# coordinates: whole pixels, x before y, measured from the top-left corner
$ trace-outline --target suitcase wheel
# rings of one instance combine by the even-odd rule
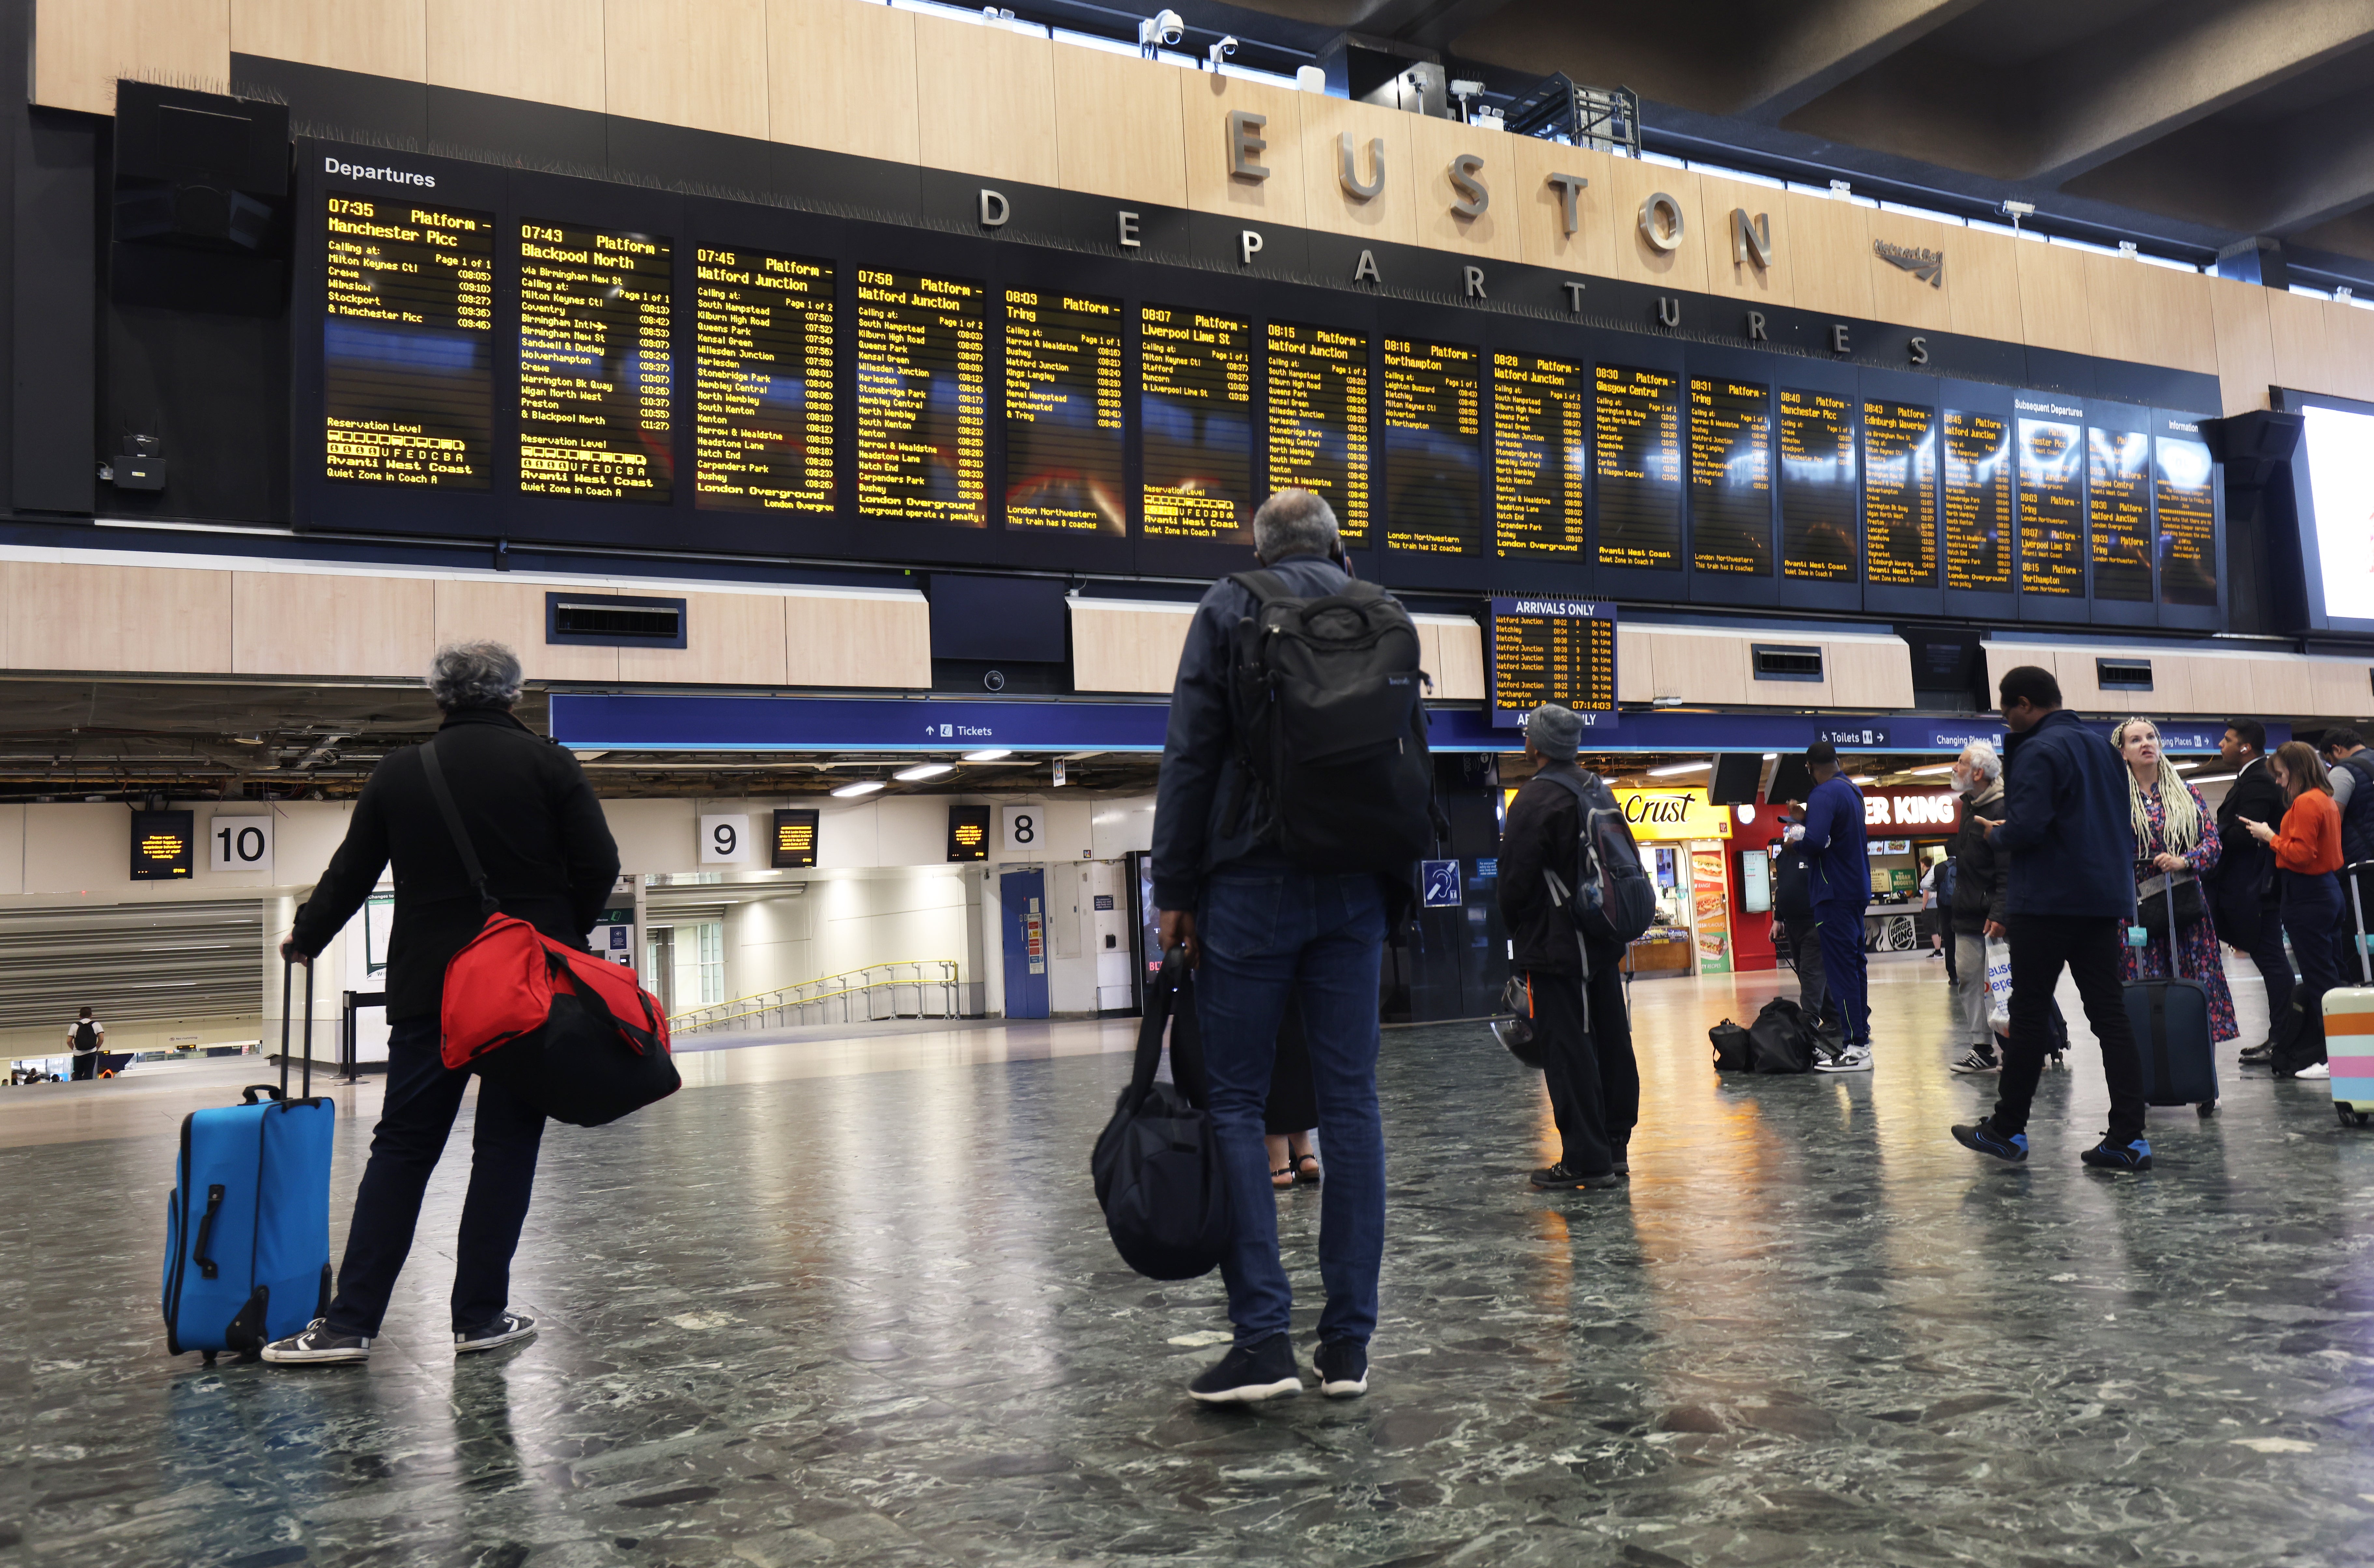
[[[2196,1106],[2197,1116],[2202,1118],[2208,1118],[2215,1114],[2218,1102],[2213,1099],[2200,1103]]]
[[[2343,1126],[2363,1128],[2368,1125],[2369,1120],[2374,1120],[2374,1114],[2356,1110],[2350,1105],[2336,1102],[2335,1107],[2339,1121]]]

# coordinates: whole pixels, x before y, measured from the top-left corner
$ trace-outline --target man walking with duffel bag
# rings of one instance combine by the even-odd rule
[[[486,915],[433,796],[419,746],[397,750],[378,765],[358,801],[346,837],[297,918],[282,954],[308,963],[331,943],[393,863],[395,898],[386,982],[390,1059],[385,1094],[329,1312],[300,1333],[265,1346],[263,1359],[285,1364],[365,1362],[411,1245],[425,1189],[474,1074],[444,1066],[439,1017],[448,961],[478,933]],[[555,939],[581,948],[617,877],[618,855],[600,806],[571,754],[535,735],[511,715],[523,684],[518,657],[499,643],[449,645],[437,653],[427,685],[445,718],[433,744],[499,907]],[[457,1354],[491,1349],[534,1333],[534,1319],[508,1308],[510,1265],[529,1205],[545,1115],[491,1079],[482,1081],[475,1112],[472,1172],[457,1239],[451,1319]]]

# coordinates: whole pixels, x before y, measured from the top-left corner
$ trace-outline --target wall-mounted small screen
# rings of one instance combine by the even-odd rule
[[[951,805],[948,809],[948,825],[946,857],[949,862],[987,860],[990,838],[992,808],[985,805]]]
[[[1510,597],[1493,597],[1488,632],[1490,711],[1495,726],[1516,726],[1535,708],[1557,703],[1582,715],[1613,717],[1616,705],[1616,611],[1612,603]]]
[[[805,869],[817,866],[818,838],[820,813],[817,809],[777,809],[773,812],[770,865],[773,869]]]
[[[135,810],[131,814],[130,879],[135,881],[170,881],[191,879],[194,870],[194,813],[186,810]]]

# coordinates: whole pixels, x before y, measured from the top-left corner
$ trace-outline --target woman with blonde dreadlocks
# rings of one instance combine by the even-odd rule
[[[2162,753],[2157,728],[2146,720],[2133,717],[2119,724],[2110,740],[2128,767],[2131,816],[2139,860],[2135,873],[2138,882],[2168,872],[2187,871],[2203,879],[2221,856],[2221,843],[2210,808]],[[2204,903],[2201,917],[2177,930],[2180,977],[2198,981],[2205,987],[2213,1038],[2219,1041],[2238,1037],[2239,1029],[2218,942]],[[2123,949],[2122,979],[2129,982],[2168,978],[2168,952],[2164,939]]]

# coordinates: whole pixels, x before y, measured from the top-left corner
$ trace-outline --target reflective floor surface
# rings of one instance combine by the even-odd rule
[[[154,1298],[179,1113],[226,1100],[247,1071],[0,1093],[0,1560],[77,1565],[1242,1562],[1269,1564],[2330,1563],[2374,1561],[2374,1134],[2342,1129],[2317,1085],[2227,1073],[2221,1114],[2153,1113],[2157,1169],[2140,1178],[2091,1175],[2074,1158],[2102,1128],[2099,1067],[2085,1039],[2044,1086],[2027,1168],[1981,1164],[1944,1132],[1984,1107],[1991,1082],[1950,1077],[1943,965],[1906,959],[1875,973],[1879,1071],[1867,1077],[1717,1081],[1702,1032],[1724,1014],[1745,1020],[1778,986],[1771,975],[1641,983],[1633,999],[1647,1093],[1628,1190],[1544,1197],[1523,1176],[1547,1156],[1542,1089],[1471,1024],[1389,1031],[1383,1069],[1392,1187],[1383,1311],[1369,1398],[1210,1411],[1181,1391],[1228,1337],[1216,1279],[1164,1286],[1125,1272],[1104,1237],[1085,1175],[1088,1147],[1125,1075],[1128,1024],[1052,1024],[755,1047],[686,1058],[686,1092],[617,1128],[550,1133],[513,1299],[548,1325],[534,1342],[455,1363],[443,1333],[464,1142],[439,1176],[388,1328],[369,1369],[218,1367],[165,1355]],[[1315,1192],[1281,1199],[1303,1354],[1316,1313]],[[368,1082],[342,1096],[334,1224],[342,1232],[376,1091]],[[2236,977],[2247,1029],[2264,1023],[2256,978]]]

